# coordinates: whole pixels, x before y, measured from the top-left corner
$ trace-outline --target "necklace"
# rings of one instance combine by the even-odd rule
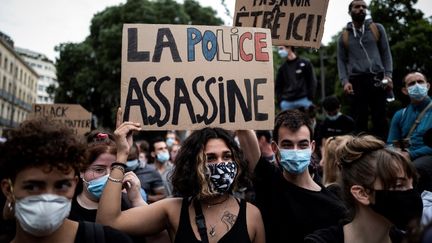
[[[229,196],[224,199],[222,201],[211,204],[209,204],[211,203],[207,204],[207,208],[209,208],[213,207],[217,205],[219,205],[225,202],[229,199]]]
[[[212,226],[211,224],[210,227],[211,228],[209,232],[209,234],[212,238],[213,237],[216,235],[215,229],[216,225]]]
[[[212,207],[213,206],[224,203],[226,204],[224,206],[222,212],[223,214],[226,210],[228,202],[228,200],[230,197],[229,195],[227,198],[220,202],[210,205],[207,206],[208,209]],[[216,236],[216,229],[217,223],[216,223],[213,225],[209,223],[210,229],[208,233],[210,236],[212,238]],[[222,215],[221,214],[220,210],[218,213],[218,216]],[[219,217],[221,218],[224,216]]]

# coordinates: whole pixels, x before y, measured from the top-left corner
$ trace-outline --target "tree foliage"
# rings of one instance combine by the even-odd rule
[[[429,44],[432,37],[432,24],[426,19],[421,11],[413,7],[418,0],[402,0],[398,1],[386,0],[373,0],[370,6],[372,17],[376,22],[383,24],[386,29],[393,56],[393,79],[400,87],[403,78],[408,72],[415,71],[420,71],[430,77],[432,73],[429,68],[432,64],[432,45]]]
[[[90,34],[82,43],[63,43],[56,47],[60,54],[56,64],[59,87],[55,89],[56,103],[75,103],[80,104],[95,115],[103,127],[113,127],[116,107],[118,107],[120,98],[121,45],[122,27],[123,23],[177,24],[222,25],[223,21],[216,17],[216,13],[212,8],[202,7],[194,0],[185,0],[182,5],[174,0],[128,0],[125,4],[109,7],[103,11],[95,14],[91,21]]]

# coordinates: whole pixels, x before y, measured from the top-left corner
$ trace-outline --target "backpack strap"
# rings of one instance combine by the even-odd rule
[[[83,221],[85,229],[85,238],[87,243],[105,243],[105,237],[104,230],[102,225],[96,223]]]
[[[349,43],[349,33],[347,29],[345,28],[344,27],[342,34],[342,39],[344,46],[346,50],[347,51],[348,51]]]
[[[427,111],[428,110],[432,107],[432,101],[429,102],[429,103],[422,111],[417,117],[414,123],[409,131],[409,132],[406,137],[407,138],[409,139],[413,132],[417,126],[421,121],[421,120]]]
[[[201,242],[206,243],[210,242],[208,240],[206,224],[205,220],[200,203],[198,199],[196,198],[193,199],[193,204],[195,211],[196,216],[195,217],[197,227],[200,234],[201,240]]]
[[[376,42],[378,42],[380,39],[381,35],[379,30],[376,24],[377,23],[371,22],[369,25],[369,29],[370,29],[373,35]],[[345,49],[348,50],[349,46],[349,33],[347,29],[345,28],[344,27],[342,34],[342,39]]]
[[[378,28],[376,24],[377,23],[371,22],[369,26],[370,29],[374,37],[376,42],[378,42],[379,41],[381,36],[380,35],[379,29]]]

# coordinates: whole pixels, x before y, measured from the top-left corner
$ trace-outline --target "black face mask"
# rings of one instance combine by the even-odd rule
[[[419,193],[413,189],[404,191],[392,190],[375,190],[375,204],[370,204],[370,207],[377,213],[383,216],[395,225],[398,229],[405,230],[408,228],[408,224],[413,220],[418,220],[422,217],[423,205],[421,197]]]
[[[355,22],[359,22],[360,23],[364,21],[366,16],[366,13],[365,12],[361,12],[357,14],[353,13],[351,13],[352,20]]]

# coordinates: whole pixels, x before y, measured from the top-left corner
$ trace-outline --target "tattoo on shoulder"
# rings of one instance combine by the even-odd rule
[[[222,222],[226,225],[227,229],[227,231],[231,228],[232,228],[237,218],[237,215],[235,215],[229,212],[230,211],[225,211],[222,216],[221,219]]]

